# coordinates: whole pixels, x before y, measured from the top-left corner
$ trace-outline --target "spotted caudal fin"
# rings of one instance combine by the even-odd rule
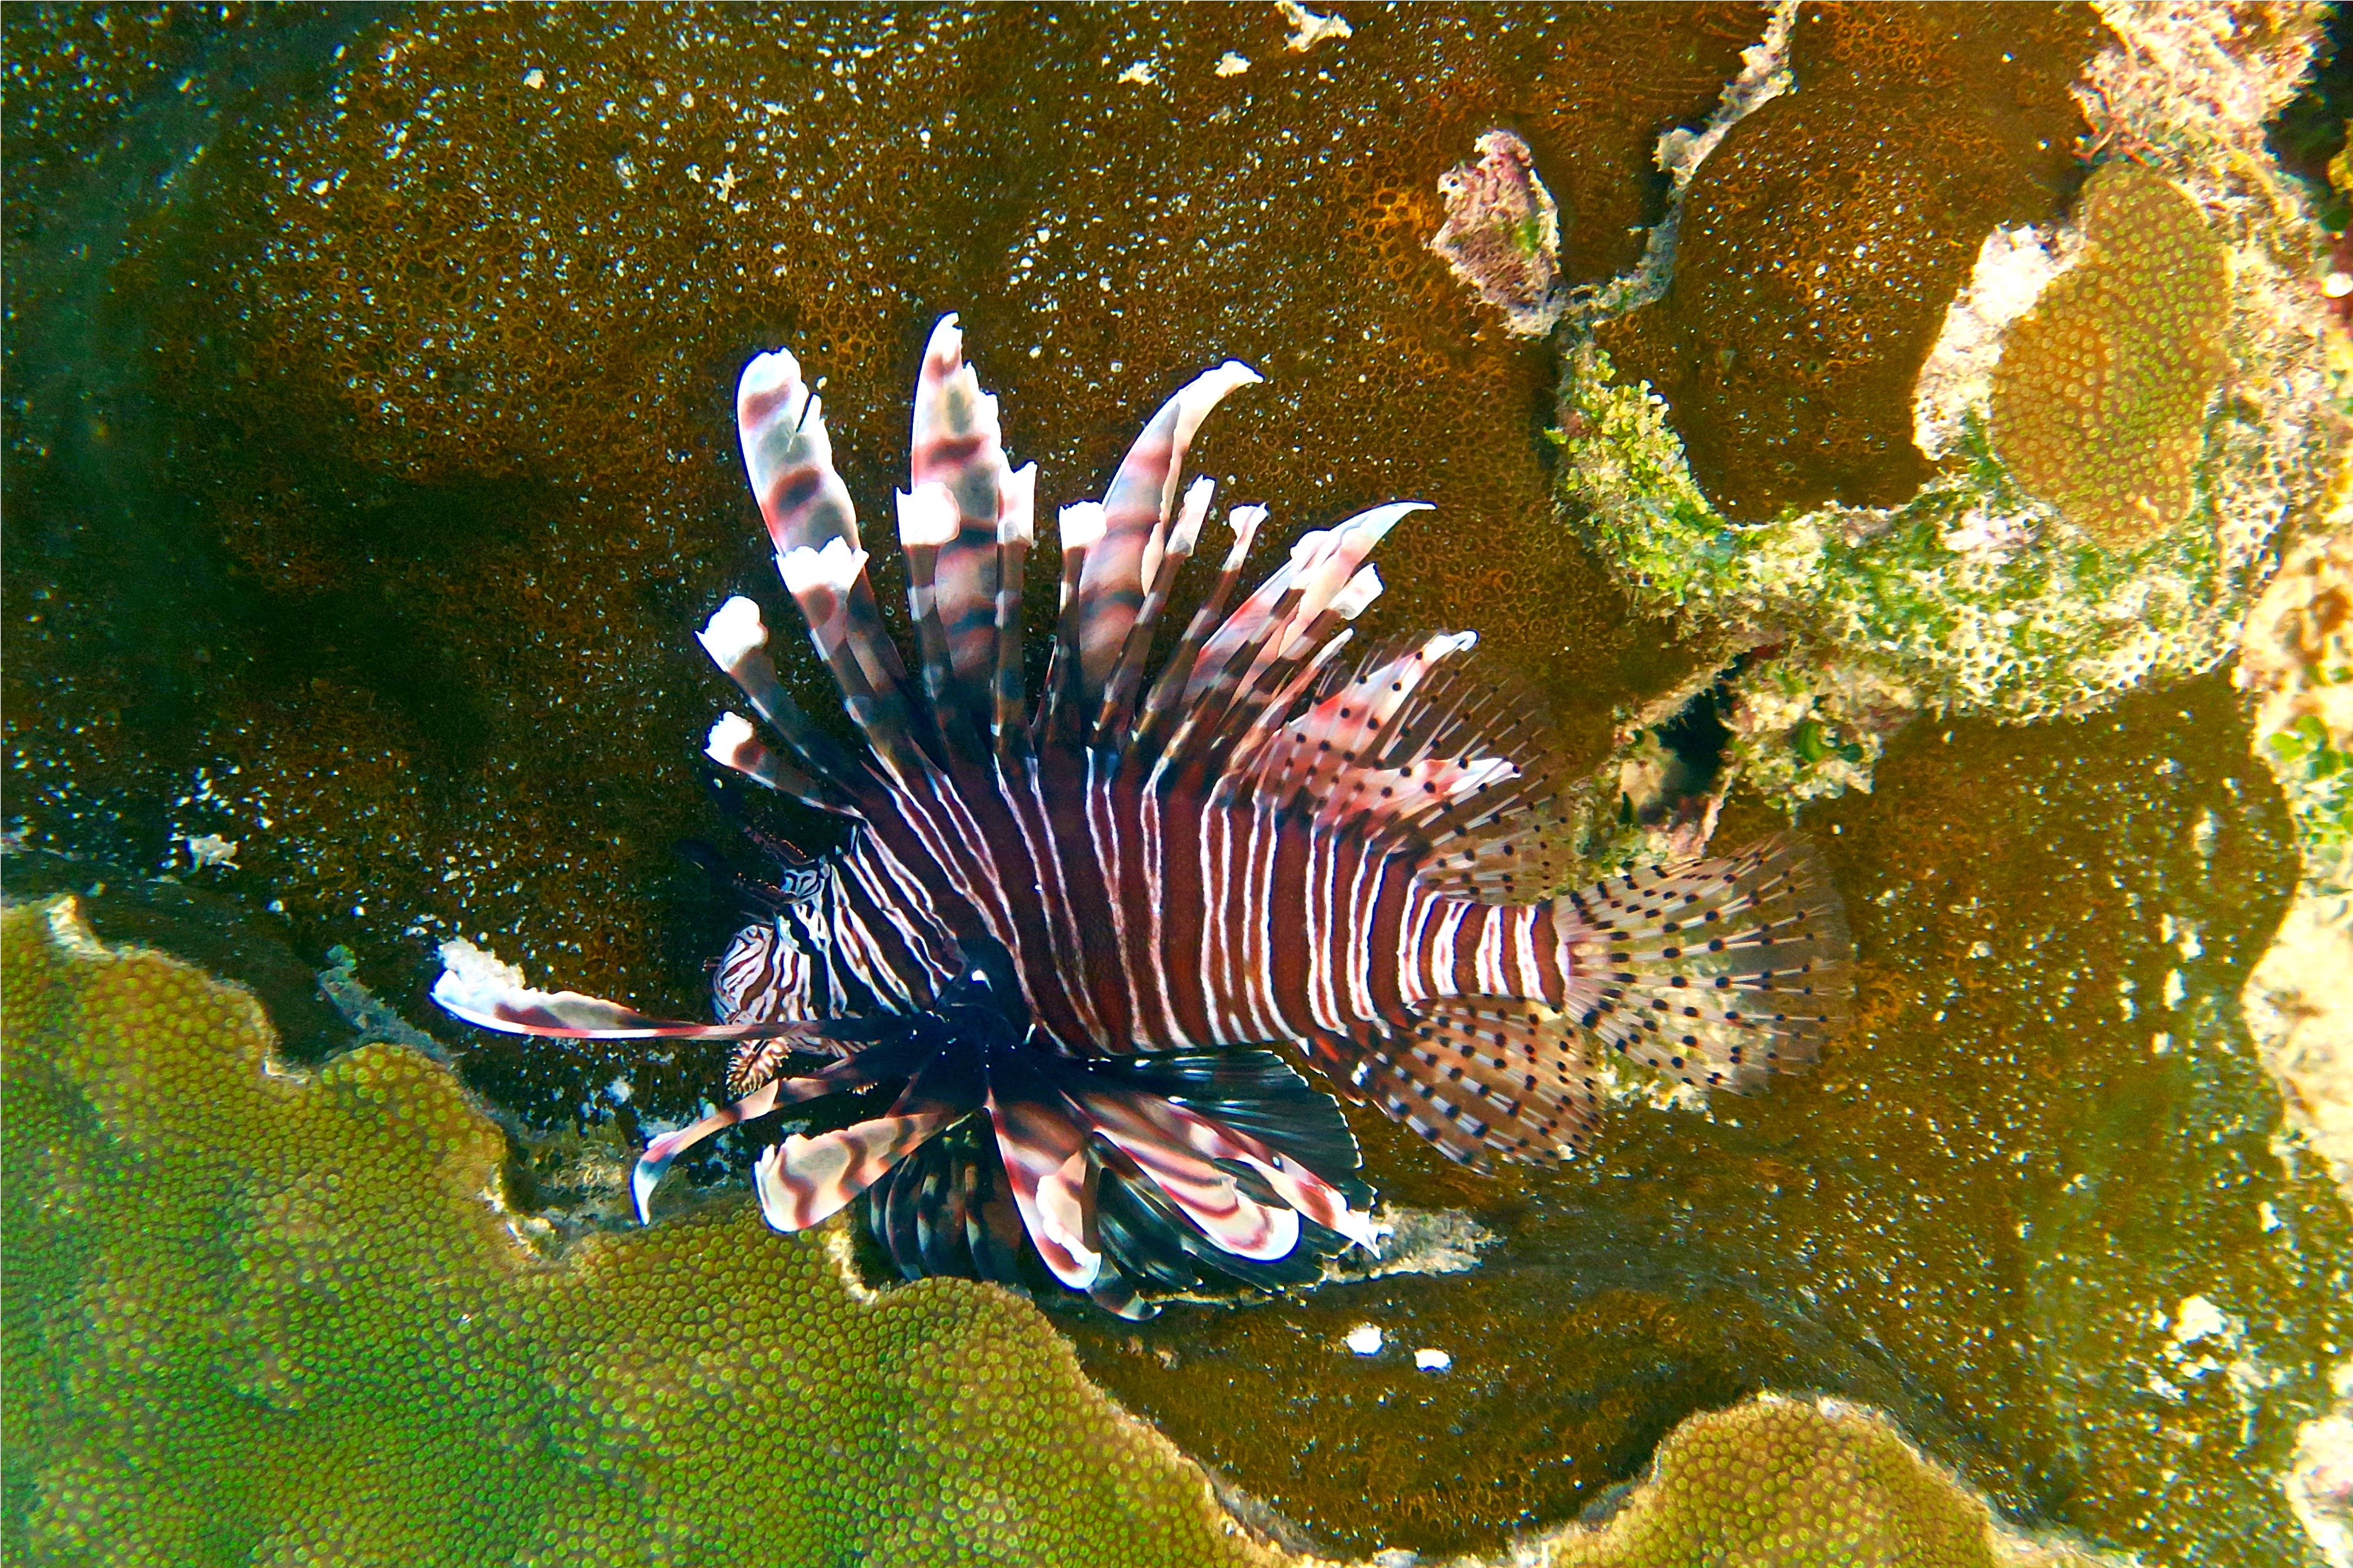
[[[1103,500],[1103,534],[1089,553],[1076,588],[1071,631],[1076,646],[1075,697],[1082,719],[1094,719],[1146,597],[1146,550],[1155,532],[1168,528],[1176,499],[1182,464],[1191,440],[1208,414],[1231,391],[1261,379],[1254,370],[1234,360],[1199,374],[1170,398],[1145,426],[1118,469]]]
[[[1852,943],[1841,902],[1815,851],[1799,839],[1777,836],[1727,858],[1692,859],[1638,868],[1562,896],[1551,906],[1572,968],[1562,1009],[1591,1036],[1598,1047],[1694,1087],[1751,1093],[1774,1074],[1803,1069],[1846,1017],[1852,994]]]

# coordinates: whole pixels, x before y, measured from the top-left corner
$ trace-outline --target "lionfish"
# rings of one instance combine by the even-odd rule
[[[1419,502],[1385,504],[1300,537],[1271,576],[1242,593],[1244,565],[1267,510],[1230,507],[1231,541],[1206,597],[1155,671],[1150,652],[1213,507],[1214,481],[1178,482],[1187,447],[1212,407],[1258,374],[1229,360],[1176,391],[1142,431],[1101,498],[1060,510],[1060,611],[1037,701],[1027,697],[1023,613],[1037,467],[1014,468],[951,314],[931,333],[914,390],[910,487],[895,499],[916,668],[884,630],[850,497],[834,466],[820,404],[789,352],[760,354],[740,376],[741,449],[784,579],[863,745],[844,745],[809,719],[781,684],[756,604],[728,598],[699,637],[782,748],[730,711],[709,732],[713,761],[849,825],[843,847],[810,859],[771,839],[783,875],[715,968],[716,1024],[657,1019],[581,994],[530,991],[505,969],[453,963],[434,988],[439,1004],[480,1026],[548,1037],[733,1040],[730,1106],[649,1143],[632,1178],[641,1221],[656,1182],[686,1148],[784,1106],[849,1090],[901,1086],[882,1114],[769,1146],[753,1173],[767,1222],[798,1231],[863,1196],[869,1228],[902,1273],[1020,1279],[1023,1236],[1053,1278],[1125,1316],[1152,1311],[1138,1291],[1184,1289],[1213,1276],[1271,1287],[1314,1279],[1328,1256],[1379,1240],[1345,1120],[1273,1047],[1294,1047],[1347,1098],[1369,1102],[1461,1163],[1556,1162],[1580,1146],[1598,1116],[1601,1063],[1617,1054],[1692,1087],[1745,1092],[1813,1058],[1844,1004],[1849,945],[1838,900],[1801,845],[1776,839],[1733,856],[1642,867],[1556,896],[1540,896],[1559,782],[1532,703],[1464,668],[1474,634],[1437,635],[1349,658],[1355,622],[1382,590],[1367,555]]]

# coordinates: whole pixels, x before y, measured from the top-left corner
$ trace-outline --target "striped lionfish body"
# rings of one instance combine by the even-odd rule
[[[910,488],[896,501],[917,655],[913,671],[882,627],[856,521],[814,396],[788,353],[755,358],[738,386],[742,448],[785,582],[865,744],[845,748],[810,722],[780,685],[753,601],[730,598],[700,637],[784,748],[771,751],[743,717],[723,717],[706,748],[723,765],[853,825],[841,850],[793,870],[797,885],[734,939],[716,971],[717,1025],[667,1023],[575,994],[522,991],[516,977],[451,971],[436,997],[485,1026],[544,1034],[734,1038],[737,1103],[650,1145],[638,1173],[639,1201],[684,1147],[785,1103],[882,1082],[907,1084],[890,1114],[820,1138],[789,1137],[761,1157],[754,1180],[772,1224],[798,1229],[865,1194],[870,1226],[903,1271],[1011,1279],[1022,1231],[1053,1276],[1117,1310],[1142,1312],[1137,1287],[1181,1288],[1211,1272],[1266,1285],[1308,1278],[1337,1245],[1374,1243],[1354,1146],[1335,1107],[1268,1049],[1287,1047],[1459,1161],[1555,1161],[1577,1146],[1598,1113],[1597,1066],[1615,1053],[1690,1085],[1745,1091],[1812,1058],[1842,1006],[1847,942],[1836,899],[1795,843],[1635,870],[1561,897],[1518,898],[1514,877],[1558,787],[1530,708],[1464,670],[1471,633],[1347,658],[1354,622],[1382,590],[1369,553],[1416,502],[1388,504],[1301,537],[1271,575],[1244,594],[1243,565],[1266,510],[1231,508],[1232,540],[1205,599],[1155,671],[1150,656],[1176,581],[1211,513],[1212,481],[1178,482],[1188,443],[1212,406],[1257,374],[1230,361],[1180,389],[1145,426],[1102,499],[1061,509],[1060,616],[1038,700],[1026,695],[1021,600],[1033,527],[1035,465],[1014,470],[951,316],[934,329],[917,380]],[[815,1074],[785,1072],[794,1052],[837,1053]]]

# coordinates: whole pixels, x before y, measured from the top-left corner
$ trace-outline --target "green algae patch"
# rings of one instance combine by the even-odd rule
[[[164,956],[100,949],[62,902],[8,912],[0,934],[7,1010],[5,1366],[6,1469],[0,1530],[12,1561],[179,1564],[359,1561],[448,1564],[776,1562],[1173,1563],[1254,1561],[1264,1554],[1219,1512],[1202,1475],[1094,1390],[1032,1309],[994,1288],[940,1280],[872,1298],[851,1281],[833,1239],[772,1235],[745,1204],[725,1203],[643,1234],[592,1237],[551,1258],[543,1226],[501,1204],[505,1142],[443,1068],[398,1047],[365,1046],[303,1076],[277,1063],[268,1026],[250,998]]]
[[[1759,184],[1748,171],[1802,113],[1778,99],[1739,122],[1694,177],[1672,279],[1660,301],[1566,334],[1558,407],[1559,483],[1573,528],[1646,606],[1749,650],[1730,681],[1731,757],[1765,797],[1785,805],[1866,786],[1883,736],[1914,711],[1986,712],[2020,720],[2094,710],[2126,691],[2202,672],[2228,658],[2282,536],[2318,511],[2344,430],[2310,277],[2320,256],[2307,195],[2262,152],[2262,118],[2292,94],[2317,39],[2308,11],[2216,39],[2186,14],[2121,6],[2102,14],[2111,33],[2072,92],[2105,159],[2061,220],[2023,224],[1927,203],[1886,174],[1852,204],[1810,197],[1813,223],[1772,222],[1808,185]],[[1692,365],[1652,342],[1679,315],[1696,345],[1771,326],[1787,358],[1850,322],[1870,329],[1841,375],[1879,388],[1864,407],[1842,395],[1759,426],[1793,448],[1778,464],[1743,432],[1724,396],[1694,397]],[[1889,286],[1852,269],[1884,241],[1882,203],[1900,198],[1936,232],[1917,276],[1936,278],[1944,317],[1896,331],[1878,316]],[[1830,422],[1908,421],[1910,439],[1852,485],[1785,484],[1774,473],[1830,461]],[[1768,274],[1708,261],[1734,243],[1824,257],[1801,291],[1784,277],[1770,310],[1750,300]],[[1804,89],[1810,40],[1850,25],[1802,12],[1791,33],[1791,66]],[[1984,76],[2031,98],[2041,76],[2007,55]],[[1755,184],[1755,201],[1718,199]]]
[[[1993,380],[1989,427],[1994,446],[2024,486],[2105,547],[2129,548],[2179,521],[2189,511],[2207,400],[2230,363],[2221,339],[2228,318],[2226,258],[2194,204],[2160,176],[2134,165],[2116,163],[2095,172],[2081,195],[2083,255],[2011,329]]]

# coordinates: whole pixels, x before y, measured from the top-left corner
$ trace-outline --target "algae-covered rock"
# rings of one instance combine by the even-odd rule
[[[1785,728],[1750,724],[1741,744],[1757,782],[1784,804],[1869,783],[1860,733],[1824,748],[1808,721],[1833,728],[1843,686],[1904,693],[1881,706],[1891,719],[1925,708],[2025,719],[2095,708],[2133,689],[2208,669],[2228,657],[2280,531],[2318,509],[2344,429],[2327,386],[2307,194],[2260,153],[2261,117],[2284,100],[2317,36],[2312,16],[2289,6],[2217,32],[2193,13],[2118,6],[2106,18],[2118,36],[2093,58],[2078,90],[2093,147],[2129,149],[2144,166],[2104,166],[2056,226],[1997,226],[1988,210],[1938,238],[1974,254],[1928,346],[1902,334],[1855,353],[1904,376],[1909,428],[1937,464],[1892,490],[1877,479],[1802,495],[1776,510],[1743,500],[1753,481],[1717,472],[1703,444],[1725,437],[1687,423],[1691,400],[1640,356],[1654,306],[1567,342],[1560,395],[1561,480],[1577,526],[1644,602],[1743,639],[1754,652],[1732,693],[1797,718]],[[1880,237],[1869,220],[1825,210],[1813,247],[1864,254]],[[1778,101],[1736,126],[1721,158],[1787,133]],[[1849,308],[1825,271],[1819,308],[1827,319]]]
[[[2011,328],[1992,382],[1989,431],[1994,448],[2025,487],[2103,545],[2124,549],[2160,532],[2187,515],[2207,400],[2229,364],[2221,339],[2227,314],[2227,263],[2194,203],[2159,176],[2128,163],[2097,171],[2083,192],[2078,220],[2084,250],[2073,265],[2042,291],[2032,310]]]
[[[593,1237],[552,1258],[543,1224],[501,1205],[504,1141],[443,1068],[396,1046],[365,1046],[308,1075],[284,1068],[252,999],[163,956],[100,948],[65,900],[5,915],[5,1479],[0,1529],[10,1559],[53,1563],[395,1562],[427,1564],[786,1562],[1168,1563],[1258,1561],[1267,1555],[1219,1510],[1200,1473],[1089,1385],[1038,1313],[996,1288],[941,1280],[874,1298],[846,1274],[836,1237],[776,1236],[734,1202],[640,1235]]]

